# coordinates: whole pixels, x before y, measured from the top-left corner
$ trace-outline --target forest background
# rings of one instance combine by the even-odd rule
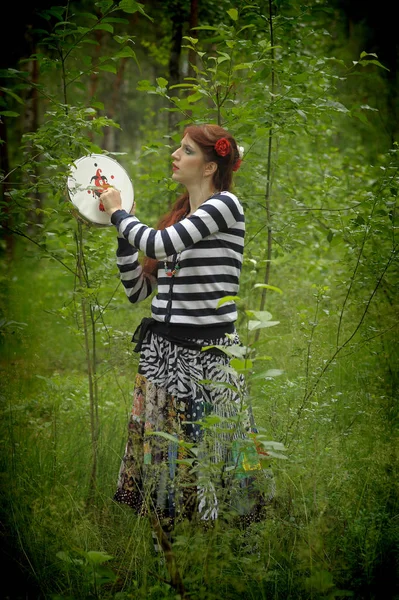
[[[116,598],[236,598],[253,599],[398,598],[398,321],[397,317],[398,41],[391,5],[342,0],[219,2],[188,0],[99,2],[85,1],[58,5],[43,1],[23,7],[16,3],[2,7],[1,83],[0,87],[1,235],[0,295],[2,592],[4,598]],[[149,315],[149,301],[129,306],[117,277],[114,228],[90,226],[77,218],[66,195],[66,177],[72,161],[91,152],[107,152],[124,166],[133,180],[139,218],[153,226],[180,191],[171,179],[171,154],[188,122],[218,122],[229,129],[246,151],[234,185],[246,211],[247,232],[237,325],[248,355],[232,357],[232,367],[247,374],[249,397],[274,476],[275,492],[263,521],[246,531],[236,530],[227,517],[209,532],[182,523],[172,546],[176,576],[153,553],[149,525],[112,501],[123,446],[137,361],[129,339],[142,317]]]

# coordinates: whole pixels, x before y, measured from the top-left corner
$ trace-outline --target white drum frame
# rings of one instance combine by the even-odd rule
[[[114,159],[105,154],[91,154],[77,159],[71,166],[70,173],[67,180],[67,187],[69,199],[76,208],[80,216],[84,221],[101,226],[111,226],[110,218],[104,210],[99,197],[102,192],[109,187],[114,187],[120,191],[122,200],[122,208],[128,212],[132,209],[134,202],[134,191],[133,184],[126,170]]]

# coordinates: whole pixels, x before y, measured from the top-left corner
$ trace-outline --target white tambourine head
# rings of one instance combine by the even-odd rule
[[[78,211],[80,216],[85,220],[98,225],[111,226],[110,218],[104,210],[99,197],[102,192],[109,187],[114,187],[120,191],[122,200],[122,208],[129,212],[132,208],[134,201],[134,191],[132,182],[126,171],[117,161],[106,155],[98,154],[93,154],[77,159],[71,167],[67,182],[67,186],[69,198]]]

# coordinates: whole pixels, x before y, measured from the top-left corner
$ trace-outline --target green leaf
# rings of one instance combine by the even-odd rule
[[[79,26],[77,29],[78,33],[82,36],[85,35],[87,35],[85,34],[92,30],[91,29],[87,27],[83,27]],[[95,42],[96,44],[98,43],[96,42]],[[85,40],[80,40],[83,41]],[[94,41],[93,39],[92,41]]]
[[[147,80],[140,80],[137,85],[136,88],[138,91],[151,91],[151,92],[155,91],[156,88]]]
[[[145,432],[145,435],[150,435],[159,436],[167,440],[175,443],[179,443],[179,439],[176,437],[168,433],[161,431],[149,431]]]
[[[270,440],[264,439],[265,436],[261,434],[256,433],[252,433],[248,435],[254,439],[255,439],[260,442],[265,449],[269,450],[271,449],[283,451],[285,450],[285,447],[283,443],[272,440]]]
[[[16,94],[11,90],[7,88],[1,87],[0,86],[0,90],[10,96],[20,104],[24,104],[24,101]]]
[[[263,283],[258,283],[254,285],[254,289],[260,288],[269,289],[273,291],[275,291],[281,294],[283,293],[281,289],[275,286]]]
[[[363,123],[366,125],[369,125],[369,121],[366,116],[365,114],[358,110],[352,110],[351,114],[352,114],[353,117],[358,119]]]
[[[255,25],[253,24],[248,24],[241,28],[240,29],[238,32],[239,34],[243,31],[249,28],[254,29],[255,27]]]
[[[217,57],[216,61],[218,65],[231,59],[229,58],[231,57],[222,56],[218,56],[220,57]]]
[[[137,2],[133,0],[121,0],[118,5],[118,8],[124,11],[124,12],[132,14],[136,12],[139,12],[145,16],[150,20],[153,21],[153,20],[150,16],[145,13],[144,9],[144,5]]]
[[[111,72],[115,74],[117,73],[117,69],[115,65],[111,64],[101,64],[103,65],[99,65],[97,68],[102,71]]]
[[[348,113],[349,113],[349,110],[341,103],[336,101],[328,100],[325,103],[325,105],[335,109],[339,112]]]
[[[235,344],[231,346],[215,345],[211,345],[202,347],[202,351],[206,351],[206,350],[214,348],[218,349],[222,351],[229,356],[241,358],[245,357],[248,352],[248,348],[239,344]]]
[[[233,21],[237,21],[238,19],[238,10],[234,8],[229,10],[228,9],[227,13],[231,18]]]
[[[226,382],[218,382],[208,379],[201,379],[197,381],[202,384],[211,386],[215,388],[220,387],[227,389],[231,389],[235,391],[237,391],[237,386],[230,384]],[[220,367],[220,369],[229,374],[234,375],[234,369],[231,369],[228,365],[224,365]]]
[[[0,111],[0,115],[8,117],[18,117],[19,115],[20,114],[12,111]]]
[[[239,63],[233,67],[233,71],[236,71],[246,69],[251,69],[253,68],[253,64],[251,63]]]
[[[83,560],[81,559],[76,558],[72,558],[67,552],[61,551],[56,554],[57,558],[58,558],[63,561],[72,564],[79,565],[83,565]]]
[[[193,38],[188,36],[183,36],[183,39],[185,39],[189,41],[194,45],[196,45],[197,44],[199,40],[197,38]]]
[[[270,369],[263,373],[263,376],[268,377],[275,377],[280,375],[284,373],[284,371],[279,369]]]
[[[303,82],[308,80],[310,76],[310,73],[308,72],[303,72],[292,77],[292,81],[295,83],[303,83]]]
[[[223,422],[224,422],[224,420],[221,416],[214,414],[213,414],[205,417],[204,420],[205,424],[210,426],[217,425]]]
[[[282,459],[287,460],[288,458],[287,456],[280,453],[277,453],[271,450],[267,450],[268,455],[274,458]]]
[[[103,30],[112,33],[114,32],[114,27],[113,29],[112,25],[105,23],[101,23],[92,28],[95,30]]]
[[[95,21],[99,20],[97,19],[99,18],[95,15],[91,13],[85,12],[80,12],[82,13],[78,13],[78,17],[81,18],[86,17]]]
[[[159,87],[164,89],[167,88],[168,84],[168,80],[162,77],[158,77],[156,80],[157,83]]]
[[[272,319],[272,314],[268,311],[258,311],[246,310],[245,313],[248,318],[252,318],[256,319],[260,321],[268,321]]]
[[[230,364],[235,370],[240,371],[246,370],[248,369],[252,369],[253,365],[253,361],[249,359],[245,359],[233,358],[230,360]]]
[[[122,35],[117,35],[117,34],[113,36],[113,38],[118,44],[122,44],[128,42],[134,43],[133,42],[128,36]]]
[[[109,23],[116,23],[129,24],[129,20],[123,18],[117,17],[106,17],[106,18],[102,20],[102,22]]]
[[[379,61],[375,60],[362,60],[357,63],[364,67],[365,66],[366,66],[369,64],[373,64],[385,70],[390,71],[390,69],[381,64]]]
[[[360,109],[364,110],[368,110],[372,111],[379,112],[379,109],[372,107],[366,104],[367,105],[362,105],[361,104]]]
[[[114,557],[103,552],[97,551],[88,551],[86,554],[88,561],[92,564],[101,564],[114,558]]]
[[[217,304],[217,308],[221,308],[219,307],[229,302],[235,301],[239,301],[241,297],[237,296],[225,296],[219,300]]]
[[[64,26],[75,27],[75,24],[69,21],[61,21],[57,23],[56,23],[54,28],[56,29],[57,28],[61,26],[66,27]]]
[[[170,90],[177,88],[189,89],[197,87],[197,85],[196,84],[182,83],[180,84],[176,84],[169,87],[169,91]]]
[[[136,59],[136,55],[132,48],[128,46],[125,46],[124,48],[119,51],[118,52],[115,56],[115,58],[132,58]]]
[[[196,102],[199,100],[204,98],[203,94],[200,92],[198,91],[193,94],[192,94],[187,97],[187,101],[191,104]]]
[[[96,144],[91,143],[89,147],[91,153],[96,154],[101,154],[103,153],[103,149],[99,146]]]
[[[93,574],[97,585],[98,586],[115,583],[118,577],[109,567],[97,566]]]
[[[253,331],[257,329],[266,328],[274,326],[280,324],[280,322],[278,321],[266,321],[268,322],[254,321],[252,320],[248,322],[248,327],[249,331]]]
[[[362,51],[360,55],[360,58],[363,58],[367,56],[375,56],[373,57],[378,58],[377,54],[373,53],[368,53],[364,51]]]
[[[98,46],[99,44],[100,43],[95,40],[93,40],[86,38],[82,40],[81,39],[80,44],[85,44],[94,45]]]
[[[129,13],[133,13],[138,11],[138,3],[134,0],[121,0],[119,3],[118,8],[122,9],[125,12]]]
[[[192,30],[204,30],[219,31],[219,27],[211,26],[195,26],[197,27],[193,27]]]

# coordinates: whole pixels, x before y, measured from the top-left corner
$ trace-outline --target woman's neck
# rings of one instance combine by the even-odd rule
[[[197,210],[201,204],[210,198],[216,191],[213,184],[205,186],[201,185],[201,187],[195,187],[188,189],[189,196],[190,210],[190,215]]]

